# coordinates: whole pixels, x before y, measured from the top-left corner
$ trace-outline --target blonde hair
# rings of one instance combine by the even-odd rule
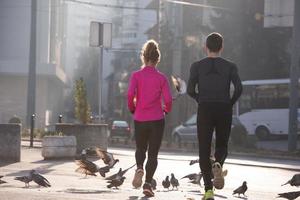
[[[155,40],[151,39],[152,40],[149,40],[144,44],[142,49],[141,52],[141,59],[143,63],[144,64],[151,62],[149,63],[155,64],[159,63],[161,54],[159,49],[158,44]]]

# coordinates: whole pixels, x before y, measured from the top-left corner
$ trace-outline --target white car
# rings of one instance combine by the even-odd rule
[[[246,128],[249,135],[255,135],[260,139],[262,140],[267,139],[273,134],[275,135],[279,135],[288,134],[289,118],[289,110],[287,109],[259,109],[257,110],[252,110],[249,112],[244,113],[239,116],[239,118],[242,123],[245,127]],[[300,110],[298,110],[298,128],[299,130],[300,114]]]

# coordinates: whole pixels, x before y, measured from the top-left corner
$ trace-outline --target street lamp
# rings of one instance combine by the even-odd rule
[[[100,47],[100,58],[98,74],[99,76],[98,83],[99,99],[99,119],[101,123],[102,113],[102,89],[103,61],[103,48],[111,48],[112,44],[112,24],[110,23],[105,23],[92,21],[90,24],[90,46],[93,47]]]

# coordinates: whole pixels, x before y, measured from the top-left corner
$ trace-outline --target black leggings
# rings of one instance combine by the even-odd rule
[[[215,146],[215,161],[223,165],[228,153],[228,142],[230,134],[231,129],[232,117],[232,107],[230,104],[220,103],[201,103],[198,107],[197,125],[199,146],[199,156],[201,172],[202,172],[206,191],[212,189],[213,185],[211,180],[212,176],[212,168],[210,160],[211,150],[211,146],[213,131],[215,130],[216,143]]]
[[[147,121],[143,122],[135,121],[135,130],[136,150],[135,155],[137,167],[139,168],[143,168],[143,166],[146,156],[146,152],[148,148],[148,159],[146,165],[146,182],[151,183],[154,174],[157,167],[157,158],[163,135],[165,122],[163,118],[162,120],[152,121]]]

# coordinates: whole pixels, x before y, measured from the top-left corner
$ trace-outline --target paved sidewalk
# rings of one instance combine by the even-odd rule
[[[32,148],[22,147],[22,162],[6,165],[0,162],[0,175],[6,175],[3,179],[9,183],[0,185],[0,200],[41,200],[39,199],[51,200],[63,199],[70,200],[135,200],[148,199],[142,196],[142,190],[132,189],[131,182],[134,174],[134,170],[130,170],[126,175],[127,178],[119,190],[106,188],[107,183],[101,176],[85,178],[74,171],[77,167],[73,160],[43,160],[40,148]],[[226,187],[221,191],[216,191],[216,196],[215,200],[234,199],[239,199],[232,196],[233,189],[240,185],[243,180],[247,180],[250,190],[246,193],[251,200],[270,200],[274,198],[278,192],[284,192],[291,191],[291,187],[281,187],[281,184],[286,181],[295,173],[294,171],[253,166],[240,166],[241,162],[250,164],[263,161],[248,161],[236,158],[228,160],[238,163],[233,165],[227,163],[225,167],[229,170],[229,174],[226,180]],[[178,179],[189,173],[194,173],[199,171],[199,165],[189,166],[188,161],[195,158],[194,155],[183,155],[168,153],[163,153],[159,155],[159,165],[155,177],[158,183],[158,187],[155,198],[151,198],[151,200],[176,200],[201,199],[203,194],[203,187],[196,186],[191,184],[186,180],[180,180],[180,186],[178,191],[168,191],[162,189],[161,182],[165,176],[173,172]],[[48,179],[52,183],[52,188],[38,188],[35,183],[31,183],[31,188],[25,189],[23,183],[13,180],[15,176],[26,175],[30,169],[36,169]],[[109,175],[118,171],[119,167],[126,168],[132,165],[135,161],[132,150],[110,148],[109,151],[113,152],[120,161],[111,172]],[[102,167],[104,162],[95,159],[97,158],[90,158]],[[269,165],[277,165],[274,160],[270,160]],[[289,163],[288,165],[295,167],[300,163]]]
[[[281,159],[265,158],[253,156],[248,156],[244,154],[240,154],[242,155],[229,155],[226,161],[227,164],[231,164],[247,166],[263,167],[270,168],[284,169],[289,170],[298,171],[300,172],[300,160]],[[197,159],[198,155],[195,153],[188,152],[190,153],[184,152],[180,153],[176,152],[172,152],[160,151],[159,156],[160,159],[171,160],[185,161],[189,161],[193,159]],[[131,155],[129,156],[134,156],[134,149],[130,148],[120,148],[113,147],[109,148],[109,150],[114,153],[120,155],[126,156]],[[34,143],[34,147],[39,148],[41,148],[41,142],[39,141]],[[22,141],[22,145],[23,147],[27,147],[29,146],[29,142],[27,141]]]

